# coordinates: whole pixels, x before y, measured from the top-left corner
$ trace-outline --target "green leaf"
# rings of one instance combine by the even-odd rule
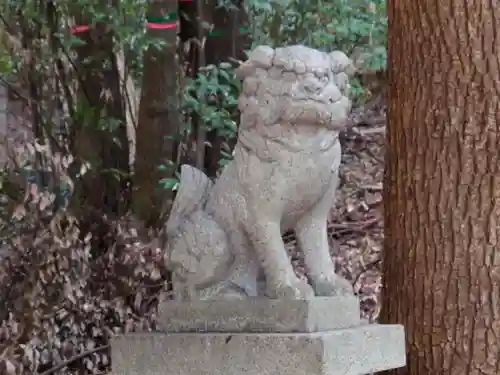
[[[179,184],[179,180],[176,178],[164,178],[159,181],[159,183],[161,186],[163,188],[167,190],[173,190],[175,191],[177,189]]]

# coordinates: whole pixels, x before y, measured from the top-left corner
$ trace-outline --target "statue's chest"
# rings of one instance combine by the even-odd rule
[[[332,179],[338,172],[341,161],[341,151],[339,141],[328,150],[324,152],[312,154],[303,153],[289,154],[289,160],[282,160],[281,167],[289,190],[292,196],[302,195],[307,198],[309,195],[312,200],[316,200],[318,196],[323,195],[324,191],[330,184]]]
[[[289,181],[287,194],[283,196],[284,202],[283,209],[282,222],[283,230],[292,229],[300,218],[321,201],[325,194],[329,193],[332,183],[336,183],[336,177],[337,171],[330,168],[318,169],[311,168],[300,173],[296,171]]]

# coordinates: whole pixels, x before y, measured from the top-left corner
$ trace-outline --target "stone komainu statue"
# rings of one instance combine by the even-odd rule
[[[326,296],[352,294],[352,286],[343,278],[335,274],[327,239],[327,219],[338,183],[338,173],[341,157],[339,132],[345,125],[351,105],[348,95],[348,71],[352,65],[346,55],[338,51],[329,54],[298,45],[275,49],[262,45],[250,53],[248,60],[237,69],[237,76],[243,80],[243,90],[238,102],[241,119],[233,160],[225,168],[216,182],[212,183],[204,173],[187,165],[182,166],[180,186],[166,228],[167,239],[166,261],[173,273],[174,294],[177,299],[203,299],[227,297],[267,296],[271,298],[307,298],[317,295]],[[281,233],[294,229],[304,257],[309,284],[296,276],[286,251]]]

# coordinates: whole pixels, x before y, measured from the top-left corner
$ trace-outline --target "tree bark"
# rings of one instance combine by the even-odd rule
[[[175,168],[168,170],[159,170],[160,165],[164,164],[168,161],[176,162],[177,153],[175,137],[178,133],[180,124],[180,115],[178,105],[178,76],[179,72],[176,49],[177,28],[149,30],[150,34],[161,39],[167,44],[160,50],[151,47],[144,57],[144,71],[139,110],[138,128],[136,134],[136,154],[134,176],[134,187],[133,198],[135,214],[149,226],[156,226],[164,210],[168,210],[173,191],[160,188],[159,181],[163,178],[169,178],[174,176]],[[151,3],[150,17],[166,16],[169,12],[177,12],[177,0],[156,0]]]
[[[385,189],[385,218],[384,287],[381,323],[401,323],[406,326],[408,366],[393,373],[414,375],[441,374],[500,374],[500,168],[499,54],[500,0],[389,0],[389,100]]]
[[[92,168],[83,178],[80,195],[83,205],[91,206],[99,209],[108,214],[122,215],[128,211],[128,203],[127,188],[129,172],[129,164],[127,131],[125,121],[125,111],[120,90],[119,73],[115,55],[113,51],[114,43],[112,34],[106,30],[106,24],[99,23],[94,27],[78,36],[85,41],[85,45],[75,48],[78,55],[78,74],[81,78],[79,97],[85,108],[93,111],[87,125],[82,123],[73,128],[70,142],[72,150],[82,160],[90,161]],[[117,122],[116,129],[106,128],[102,130],[98,124],[102,119]],[[77,24],[86,25],[90,19],[80,15],[76,18]],[[99,6],[118,6],[115,4],[107,4],[102,2]]]

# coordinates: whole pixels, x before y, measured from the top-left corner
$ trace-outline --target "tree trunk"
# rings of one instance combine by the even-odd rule
[[[406,326],[408,366],[393,373],[414,375],[461,374],[500,374],[500,166],[499,58],[500,2],[496,0],[485,1],[445,0],[389,0],[389,102],[385,191],[385,218],[384,289],[381,323],[401,323]]]
[[[127,132],[125,121],[125,112],[120,91],[120,83],[116,57],[113,51],[113,35],[106,31],[106,24],[98,23],[95,28],[78,36],[85,41],[85,45],[76,48],[78,56],[78,73],[80,77],[80,99],[87,111],[92,110],[92,119],[86,124],[81,124],[73,129],[74,133],[71,137],[72,148],[76,155],[86,161],[90,161],[93,168],[83,177],[81,194],[82,204],[95,207],[109,214],[121,215],[128,211],[127,187],[129,172],[129,158]],[[107,121],[114,121],[117,125],[115,130],[109,126],[103,129],[98,125],[103,119]],[[76,18],[77,24],[84,25],[88,24],[88,19],[81,15]],[[107,6],[101,2],[100,6]]]
[[[173,138],[178,134],[180,118],[178,103],[178,76],[179,72],[176,49],[177,28],[149,30],[152,35],[161,39],[167,44],[160,50],[150,47],[145,56],[143,82],[139,111],[138,128],[136,134],[136,155],[134,177],[134,191],[133,195],[134,211],[139,218],[143,220],[149,225],[155,226],[162,214],[162,210],[168,208],[168,202],[172,197],[172,191],[167,189],[161,189],[158,182],[163,178],[170,178],[174,176],[175,168],[167,170],[159,170],[160,165],[164,165],[169,161],[176,162],[176,142]],[[148,14],[149,17],[164,17],[171,12],[177,12],[177,0],[156,0],[151,3],[151,10]]]

